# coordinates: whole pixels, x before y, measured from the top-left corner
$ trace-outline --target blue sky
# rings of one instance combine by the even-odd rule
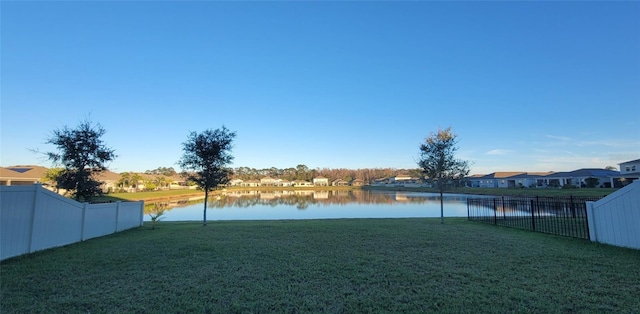
[[[499,171],[562,171],[590,167],[600,168],[640,157],[640,2],[341,2],[174,2],[118,1],[90,2],[1,2],[1,146],[0,165],[33,164],[52,166],[47,159],[31,150],[51,151],[55,148],[44,144],[51,131],[66,125],[72,127],[87,118],[108,130],[103,139],[119,156],[108,167],[117,172],[176,167],[188,132],[225,127],[237,132],[233,153],[235,166],[289,168],[303,163],[311,168],[415,168],[421,141],[439,128],[452,127],[459,139],[458,157],[472,162],[471,174]]]

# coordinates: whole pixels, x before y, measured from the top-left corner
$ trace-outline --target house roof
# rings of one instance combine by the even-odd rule
[[[491,179],[504,178],[511,177],[519,175],[526,174],[526,172],[493,172],[495,173],[488,174],[481,177],[479,178],[487,179]]]
[[[99,174],[97,179],[100,180],[118,181],[121,178],[121,174],[116,173],[109,170],[107,170]]]
[[[38,180],[44,177],[49,168],[33,165],[15,165],[17,166],[0,167],[0,177],[8,179],[19,179]],[[106,170],[99,174],[97,180],[103,180],[116,181],[120,179],[123,173],[118,173],[108,170]],[[161,175],[152,175],[140,173],[136,173],[145,179],[153,179]],[[178,181],[183,180],[178,176],[165,176],[165,178],[169,178]]]
[[[631,163],[640,163],[640,159],[635,159],[637,160],[633,160],[620,163],[618,164],[621,165]]]
[[[48,170],[48,168],[40,166],[32,165],[15,165],[17,166],[0,167],[0,177],[8,179],[19,179],[38,180],[42,178]]]
[[[528,172],[524,173],[509,177],[515,179],[520,178],[524,178],[545,177],[550,175],[554,173],[555,172]]]
[[[583,168],[577,170],[566,172],[559,172],[548,175],[547,177],[555,178],[556,177],[608,177],[615,176],[620,174],[620,172],[611,170],[595,168]]]

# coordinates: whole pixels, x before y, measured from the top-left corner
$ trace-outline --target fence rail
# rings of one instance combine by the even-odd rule
[[[586,201],[598,201],[602,197],[577,197],[570,196],[566,197],[507,197],[485,198],[467,198],[468,220],[482,222],[509,227],[524,229],[540,232],[585,239],[589,239],[589,231],[586,207]]]

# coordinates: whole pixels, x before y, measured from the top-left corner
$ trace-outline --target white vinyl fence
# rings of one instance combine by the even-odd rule
[[[62,196],[43,188],[38,184],[30,186],[0,186],[0,260],[49,248],[61,246],[93,238],[110,234],[142,225],[144,205],[143,201],[137,202],[121,202],[97,204],[80,203]]]
[[[640,249],[640,180],[635,180],[634,182],[604,198],[596,202],[587,202],[587,215],[589,230],[590,240],[613,245],[618,246]]]

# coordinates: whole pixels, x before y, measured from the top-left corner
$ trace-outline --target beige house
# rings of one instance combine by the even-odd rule
[[[292,186],[293,182],[288,180],[282,179],[275,179],[274,185],[275,184],[277,186],[287,187]]]
[[[41,182],[41,181],[48,169],[44,167],[40,166],[30,165],[18,165],[16,166],[4,167],[0,167],[0,185],[30,185]]]
[[[267,176],[260,179],[260,185],[263,186],[274,186],[276,181],[275,179],[268,176]]]
[[[260,181],[256,180],[248,180],[241,183],[240,182],[240,186],[245,187],[257,187],[261,185]]]
[[[45,175],[49,169],[45,167],[32,165],[17,165],[19,166],[0,167],[0,185],[30,185],[38,183],[42,183],[44,187],[53,190],[52,186],[54,182],[43,182]],[[102,189],[106,192],[116,189],[117,182],[120,178],[120,174],[115,173],[111,171],[106,170],[96,177],[96,180],[103,181]]]
[[[332,186],[348,186],[349,184],[349,182],[341,179],[337,179],[332,182]]]

